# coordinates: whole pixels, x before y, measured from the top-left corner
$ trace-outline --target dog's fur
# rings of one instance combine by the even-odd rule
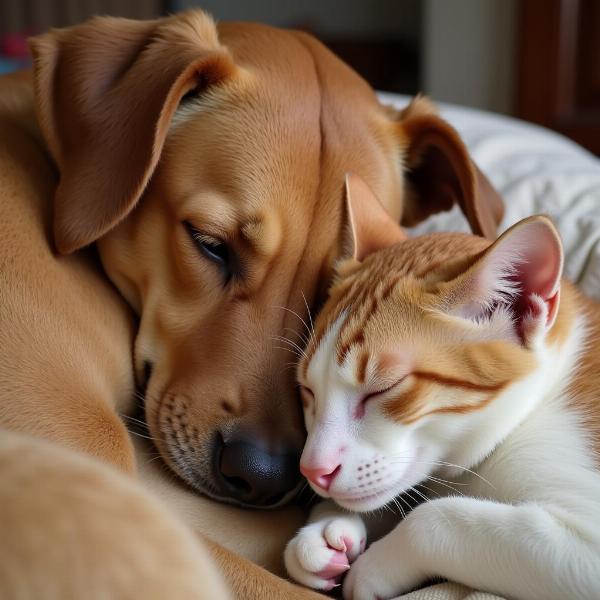
[[[0,436],[0,528],[2,535],[0,546],[0,594],[5,599],[35,599],[171,598],[195,600],[225,600],[230,597],[213,562],[186,525],[176,518],[137,483],[105,465],[82,454],[68,451],[58,445],[22,434],[3,430]]]
[[[399,113],[380,106],[367,84],[308,35],[247,24],[221,24],[218,29],[206,15],[198,11],[146,23],[102,17],[73,28],[51,32],[33,41],[36,120],[29,76],[3,77],[0,92],[0,386],[0,425],[80,450],[132,474],[135,469],[134,448],[119,415],[134,413],[134,381],[148,384],[145,407],[149,429],[165,461],[193,486],[216,497],[211,454],[215,438],[244,434],[296,453],[305,437],[287,353],[272,338],[294,336],[302,327],[291,311],[307,316],[325,290],[343,239],[343,174],[350,170],[364,176],[393,217],[409,224],[459,202],[476,232],[493,236],[502,206],[490,185],[471,162],[457,134],[437,116],[429,103],[421,98]],[[231,541],[232,548],[276,568],[271,561],[300,520],[297,512],[287,510],[277,531],[264,517],[190,496],[151,477],[149,485],[180,506],[197,500],[192,511],[227,517],[202,519],[200,530],[221,540],[221,526],[230,524],[233,539],[272,537],[270,559]],[[208,541],[235,595],[244,598],[310,598],[311,592],[298,589]],[[214,266],[199,254],[182,221],[230,244],[239,268],[226,286]],[[82,552],[95,553],[94,543],[82,544]]]

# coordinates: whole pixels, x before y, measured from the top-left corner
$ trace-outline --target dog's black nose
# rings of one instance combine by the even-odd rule
[[[291,451],[275,453],[267,451],[256,442],[240,439],[226,442],[222,440],[217,443],[215,460],[216,464],[216,477],[224,494],[229,497],[243,504],[258,506],[267,506],[276,504],[283,499],[286,494],[294,489],[300,481],[299,462],[299,452]]]

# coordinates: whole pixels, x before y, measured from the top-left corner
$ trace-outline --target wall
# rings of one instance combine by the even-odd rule
[[[401,37],[408,40],[417,40],[419,34],[420,0],[243,0],[175,0],[173,7],[177,10],[194,6],[203,8],[212,14],[215,18],[223,20],[249,20],[262,22],[284,27],[306,25],[323,34],[340,36],[351,35],[386,37]]]
[[[436,100],[451,102],[503,113],[511,113],[513,109],[517,0],[425,0],[424,13],[424,34],[422,42],[423,61],[422,66],[422,88]]]

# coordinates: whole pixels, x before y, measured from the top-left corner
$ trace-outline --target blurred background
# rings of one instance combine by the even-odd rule
[[[377,89],[413,95],[421,90],[435,99],[520,117],[565,133],[594,152],[600,155],[600,0],[301,0],[99,0],[0,0],[0,74],[28,64],[26,37],[53,27],[69,26],[96,14],[108,14],[133,18],[151,18],[194,7],[204,8],[218,20],[251,20],[310,31],[359,72]]]

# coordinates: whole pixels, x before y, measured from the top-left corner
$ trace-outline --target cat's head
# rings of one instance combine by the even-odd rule
[[[317,321],[298,370],[308,436],[300,466],[316,492],[352,510],[365,511],[380,507],[448,461],[453,449],[469,443],[470,435],[480,427],[482,418],[496,418],[489,409],[514,391],[515,382],[527,380],[536,370],[542,350],[561,329],[553,326],[557,315],[563,258],[561,241],[552,223],[545,217],[531,217],[510,228],[494,244],[476,236],[446,233],[409,238],[389,218],[362,181],[350,178],[349,183],[349,259],[339,264],[339,276]]]

